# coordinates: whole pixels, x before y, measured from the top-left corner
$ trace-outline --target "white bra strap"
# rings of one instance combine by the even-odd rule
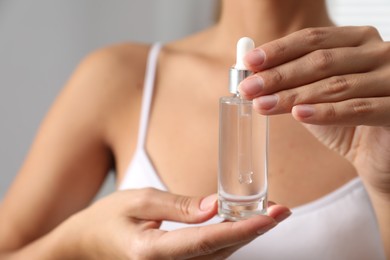
[[[145,146],[146,138],[148,130],[148,126],[151,106],[155,81],[156,71],[159,53],[161,48],[161,43],[155,43],[151,48],[149,52],[146,68],[144,83],[144,87],[142,101],[140,120],[139,126],[138,141],[138,149],[143,149]]]

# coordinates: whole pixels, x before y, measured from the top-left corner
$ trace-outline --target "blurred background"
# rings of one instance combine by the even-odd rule
[[[150,43],[157,41],[170,41],[202,29],[214,23],[216,0],[91,0],[71,0],[67,1],[53,0],[0,0],[0,162],[3,168],[0,173],[0,202],[21,165],[32,142],[41,121],[57,95],[81,59],[91,51],[113,43],[129,41]],[[390,0],[328,0],[330,14],[335,22],[340,25],[375,25],[385,40],[390,40]],[[115,175],[110,174],[99,196],[109,193],[115,189]]]

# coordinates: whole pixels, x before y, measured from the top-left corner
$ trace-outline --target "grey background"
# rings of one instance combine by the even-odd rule
[[[4,196],[6,191],[21,165],[42,119],[56,96],[80,60],[91,51],[109,44],[126,41],[148,42],[173,40],[201,29],[213,23],[215,0],[70,0],[66,1],[56,0],[0,0],[0,161],[1,165],[0,180],[0,201]],[[371,24],[377,26],[385,39],[390,40],[390,0],[328,0],[331,14],[337,24]],[[114,190],[114,178],[111,174],[100,196]]]
[[[6,191],[19,169],[29,149],[41,121],[58,93],[80,60],[91,51],[109,44],[125,41],[148,42],[173,40],[204,28],[213,22],[215,1],[207,0],[89,0],[36,0],[32,1],[18,0],[0,0],[0,160],[1,164],[0,181],[0,199],[4,197]],[[114,178],[111,174],[107,183],[102,192],[104,194],[114,189]]]

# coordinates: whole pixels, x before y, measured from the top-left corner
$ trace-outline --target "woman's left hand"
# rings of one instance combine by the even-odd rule
[[[373,192],[390,200],[390,43],[382,40],[377,30],[371,27],[326,27],[304,29],[277,40],[265,44],[248,53],[246,57],[246,65],[256,73],[242,82],[240,86],[240,92],[246,99],[253,99],[255,110],[264,115],[271,115],[291,112],[293,117],[304,124],[317,138],[329,148],[337,151],[354,165],[368,188]]]

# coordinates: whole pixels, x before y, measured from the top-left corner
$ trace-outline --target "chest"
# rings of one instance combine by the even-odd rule
[[[224,89],[227,85],[227,80],[223,71],[215,73],[209,73],[205,70],[194,71],[189,75],[170,73],[156,77],[155,87],[146,132],[146,150],[158,177],[169,190],[174,193],[189,195],[207,195],[216,192],[217,186],[219,107],[219,97],[227,93]],[[287,115],[272,117],[270,121],[269,188],[270,199],[292,207],[303,204],[323,196],[355,177],[355,171],[344,159],[324,147],[300,124]]]

